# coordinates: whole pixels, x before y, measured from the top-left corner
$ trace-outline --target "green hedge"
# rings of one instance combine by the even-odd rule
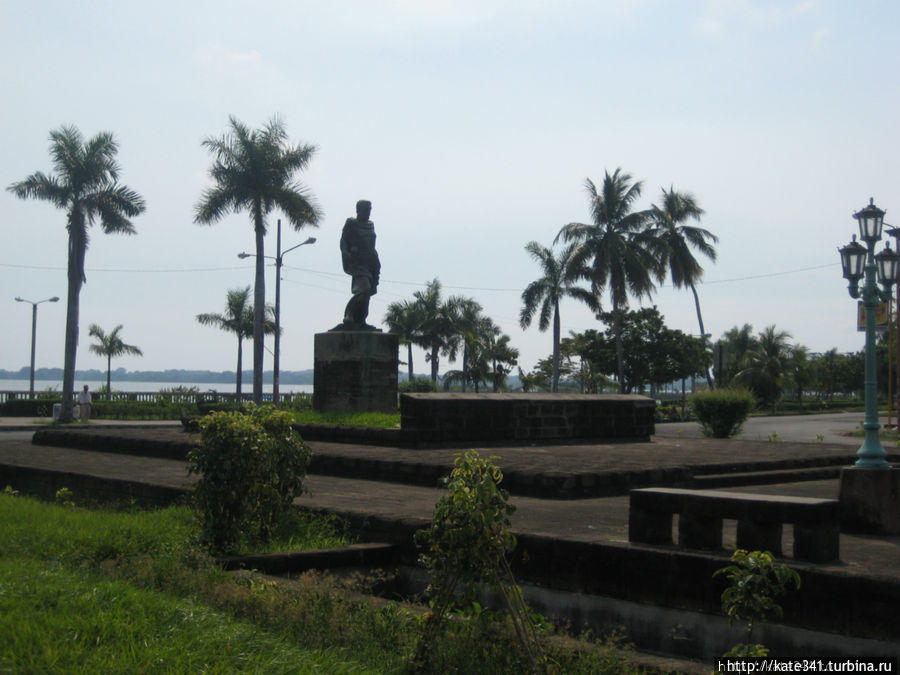
[[[756,404],[754,397],[749,391],[740,389],[718,389],[716,390],[696,393],[690,399],[691,409],[701,425],[704,435],[719,438],[728,438],[738,434],[743,424]]]
[[[11,417],[51,417],[53,405],[61,402],[61,398],[58,397],[54,399],[47,398],[25,399],[15,399],[9,400],[0,407],[0,414]]]

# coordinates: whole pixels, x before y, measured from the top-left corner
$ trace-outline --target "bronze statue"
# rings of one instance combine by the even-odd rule
[[[332,329],[345,331],[358,330],[379,331],[379,329],[366,323],[369,310],[370,297],[376,293],[380,275],[380,263],[375,247],[376,236],[373,223],[369,219],[371,211],[371,201],[361,200],[356,203],[357,218],[348,218],[344,226],[340,242],[343,270],[352,277],[351,288],[352,296],[345,309],[344,322]]]

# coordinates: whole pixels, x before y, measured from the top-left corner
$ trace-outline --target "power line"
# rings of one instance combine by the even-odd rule
[[[124,268],[91,268],[85,271],[92,273],[139,273],[144,274],[163,273],[188,273],[211,272],[242,270],[252,270],[252,266],[236,266],[197,268],[142,269]],[[703,281],[699,284],[708,285],[744,281],[775,277],[835,267],[840,263],[830,263],[822,265],[734,278]],[[455,290],[494,292],[509,292],[522,293],[520,288],[477,287],[445,284],[444,288]],[[329,272],[307,268],[284,265],[283,268],[327,277],[344,278],[346,274]],[[60,271],[64,271],[66,267],[0,263],[0,267]],[[425,287],[428,283],[401,280],[381,279],[381,283],[386,283],[419,287]],[[672,284],[665,284],[666,287],[672,287]]]

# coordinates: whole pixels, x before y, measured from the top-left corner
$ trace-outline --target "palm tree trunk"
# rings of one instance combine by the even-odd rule
[[[242,336],[238,334],[237,364],[236,381],[236,390],[237,402],[240,403],[242,399]]]
[[[619,381],[619,392],[624,395],[625,391],[624,356],[622,333],[622,314],[617,300],[614,295],[613,300],[614,328],[616,345],[617,367],[617,374]]]
[[[467,390],[467,374],[468,376],[467,367],[467,343],[464,338],[463,344],[462,365],[462,391],[464,394]],[[476,391],[477,393],[477,386]]]
[[[700,308],[698,294],[696,290],[695,285],[691,282],[690,287],[693,294],[700,332],[700,334],[705,346],[706,340],[706,334]],[[705,374],[709,389],[715,388],[708,365],[705,370]]]
[[[410,383],[412,383],[414,379],[413,355],[412,346],[413,346],[411,341],[407,343],[408,351],[408,378]]]
[[[79,299],[83,276],[84,243],[78,235],[79,223],[70,222],[69,229],[67,309],[66,318],[64,368],[62,400],[60,415],[60,422],[72,422],[76,356],[78,337]]]
[[[434,383],[437,384],[438,371],[439,361],[439,348],[440,346],[438,342],[432,344],[431,361],[431,378]]]
[[[264,247],[264,228],[261,204],[257,202],[254,206],[255,218],[256,260],[256,270],[254,296],[253,358],[253,400],[256,405],[262,405],[263,396],[264,322],[265,298]]]
[[[107,383],[107,400],[111,400],[111,361],[112,353],[108,354]]]
[[[551,393],[558,393],[558,386],[560,366],[560,322],[559,305],[558,300],[554,305],[553,332],[553,355]]]

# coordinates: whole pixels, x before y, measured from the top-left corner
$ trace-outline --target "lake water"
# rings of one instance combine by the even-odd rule
[[[155,392],[165,389],[172,389],[178,387],[195,387],[201,392],[217,391],[223,393],[233,393],[235,389],[234,384],[217,383],[161,382],[148,382],[118,381],[113,379],[111,383],[113,391],[132,392]],[[29,380],[0,379],[0,391],[29,392]],[[279,391],[283,393],[313,393],[313,384],[279,384]],[[62,381],[36,379],[34,385],[35,392],[42,392],[51,389],[62,391]],[[86,383],[92,391],[98,390],[106,384],[105,380],[76,379],[75,390],[80,391]],[[252,382],[244,381],[242,385],[242,393],[252,393]],[[263,389],[264,393],[272,393],[272,384],[264,384]]]

